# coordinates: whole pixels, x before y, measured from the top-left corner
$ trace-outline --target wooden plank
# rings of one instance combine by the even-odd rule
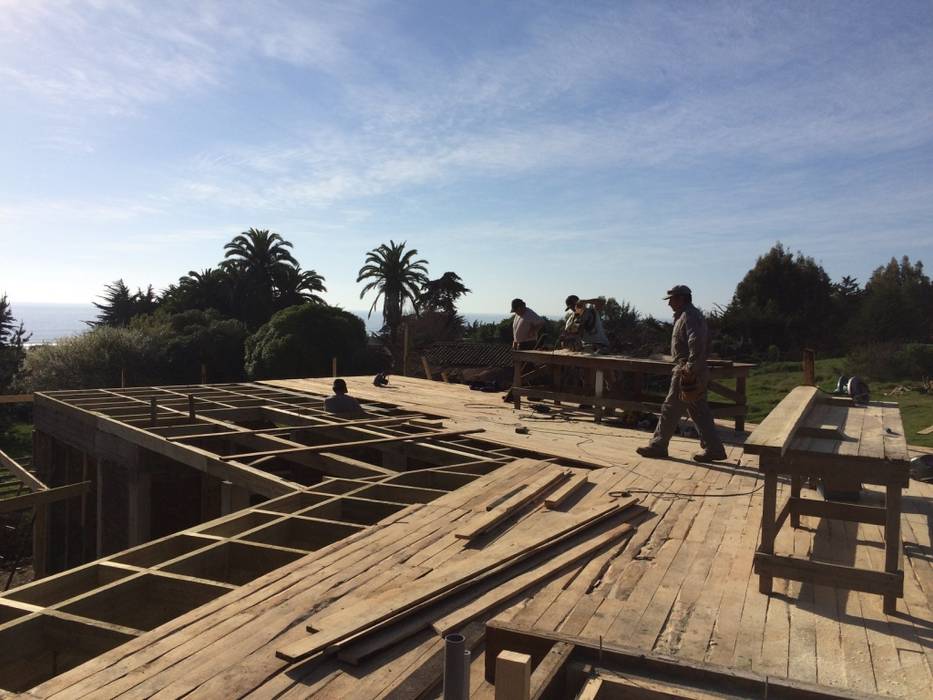
[[[576,700],[596,700],[601,694],[603,687],[603,679],[600,677],[591,677],[586,679],[580,691],[576,696]],[[637,698],[639,696],[633,696],[633,698]]]
[[[26,394],[22,394],[0,395],[0,404],[12,404],[33,403],[33,394],[28,393]]]
[[[31,473],[1,450],[0,451],[0,466],[8,470],[33,491],[39,491],[48,490],[47,486]]]
[[[926,435],[933,434],[933,426],[929,426],[929,427],[922,429],[918,430],[916,434],[922,435]]]
[[[50,503],[87,493],[90,487],[90,480],[35,492],[0,500],[0,514],[12,512],[42,504]]]
[[[565,516],[555,530],[550,530],[542,523],[538,524],[533,533],[526,533],[525,546],[520,548],[514,543],[480,551],[459,566],[445,567],[434,576],[425,577],[400,590],[393,591],[388,596],[331,606],[326,613],[309,625],[309,631],[322,630],[311,637],[276,649],[276,656],[290,662],[298,661],[320,651],[326,650],[362,631],[376,632],[388,620],[405,611],[413,612],[437,602],[439,596],[453,595],[487,576],[512,566],[618,512],[618,504],[611,504],[568,519],[566,514],[547,510],[540,515]]]
[[[530,700],[530,683],[532,660],[531,655],[505,650],[499,653],[496,658],[496,669],[495,700]]]
[[[586,535],[584,541],[575,547],[524,573],[513,577],[453,612],[435,621],[431,626],[438,634],[445,635],[460,628],[472,619],[479,617],[534,586],[555,576],[577,563],[581,560],[631,534],[635,529],[630,523],[623,523],[602,535],[596,536]]]
[[[545,498],[545,507],[549,509],[557,508],[572,495],[588,483],[588,476],[585,472],[573,476],[563,485],[550,495]]]
[[[819,391],[816,387],[798,386],[790,391],[758,426],[746,440],[743,447],[746,453],[762,455],[767,453],[783,455],[788,448],[796,430],[815,401]]]
[[[365,425],[370,426],[395,427],[394,423],[400,426],[410,422],[414,425],[418,425],[412,419],[420,418],[421,414],[413,413],[408,415],[385,418],[365,419],[304,425],[289,425],[256,429],[224,430],[166,437],[166,439],[175,442],[179,442],[187,440],[245,435],[257,435],[273,433],[282,433],[303,432],[309,430],[352,428]],[[317,415],[310,419],[318,420]]]
[[[551,690],[553,686],[557,685],[574,649],[574,645],[563,641],[557,641],[552,647],[548,653],[534,669],[531,675],[530,684],[530,695],[533,700],[538,700],[548,694],[556,695],[556,692]]]
[[[342,448],[355,448],[381,444],[432,439],[437,438],[459,436],[484,432],[482,428],[465,430],[440,431],[378,438],[356,441],[286,448],[230,455],[220,455],[220,459],[225,462],[265,456],[304,453],[327,452]]]
[[[536,481],[527,488],[521,491],[494,508],[473,518],[460,530],[455,533],[456,538],[471,540],[492,529],[504,522],[525,507],[537,500],[556,486],[570,478],[571,472],[567,471],[552,471]]]
[[[791,579],[810,583],[880,594],[889,594],[900,597],[903,593],[903,574],[867,570],[821,561],[803,560],[788,556],[758,552],[755,556],[755,571],[761,576],[771,576]]]
[[[880,525],[885,523],[885,509],[873,506],[867,506],[831,501],[820,501],[801,498],[793,500],[793,508],[799,515],[804,515]]]

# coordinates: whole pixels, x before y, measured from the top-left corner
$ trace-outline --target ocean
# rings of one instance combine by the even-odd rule
[[[85,321],[94,320],[97,315],[97,309],[91,304],[42,303],[24,302],[11,302],[12,312],[17,321],[22,321],[27,331],[32,334],[28,344],[33,345],[52,343],[60,339],[78,334],[89,329]],[[369,332],[378,332],[382,322],[381,315],[375,313],[369,319],[365,311],[351,310],[363,320]],[[476,321],[483,323],[500,321],[508,315],[483,313],[476,314],[464,313],[464,318],[469,323]]]

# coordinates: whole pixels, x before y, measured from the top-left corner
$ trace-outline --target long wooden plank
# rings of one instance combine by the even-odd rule
[[[12,404],[31,403],[33,400],[33,394],[30,393],[26,394],[22,394],[0,395],[0,404]]]
[[[768,453],[783,455],[788,448],[796,430],[815,401],[819,391],[816,387],[806,386],[798,386],[791,390],[756,428],[743,444],[746,453],[762,455]]]
[[[34,491],[43,491],[49,488],[37,478],[4,452],[0,449],[0,466],[11,472]]]
[[[89,491],[91,481],[85,481],[35,492],[0,500],[0,514],[12,512],[42,504],[47,504],[83,494]]]
[[[501,524],[523,508],[540,498],[559,484],[569,479],[572,472],[561,470],[546,474],[532,484],[528,488],[521,491],[494,508],[470,520],[463,529],[456,532],[456,538],[471,540]]]
[[[414,414],[385,418],[352,420],[339,423],[333,422],[316,424],[272,427],[256,429],[230,430],[223,430],[215,432],[207,432],[167,437],[166,439],[177,442],[181,441],[206,438],[227,437],[241,435],[255,435],[280,433],[287,433],[319,429],[327,429],[352,428],[365,425],[370,426],[397,427],[393,424],[404,425],[414,419],[422,417],[421,413],[412,413]],[[309,419],[318,420],[318,416],[314,416]]]
[[[365,440],[286,448],[219,456],[222,461],[233,461],[259,457],[301,453],[327,452],[342,448],[351,448],[364,447],[379,444],[423,440],[437,438],[459,436],[484,432],[482,428],[463,430],[442,431],[377,438]]]
[[[335,644],[365,630],[376,631],[386,620],[394,617],[404,610],[414,611],[437,601],[438,595],[452,595],[485,576],[535,555],[544,548],[557,544],[576,532],[618,512],[618,504],[610,504],[576,517],[562,518],[566,524],[558,525],[557,530],[550,530],[542,523],[536,523],[537,538],[528,533],[527,545],[520,547],[515,543],[482,551],[459,566],[446,567],[433,576],[426,577],[401,591],[394,591],[384,599],[368,599],[342,606],[334,606],[335,610],[313,621],[310,628],[322,630],[308,639],[284,646],[275,652],[278,657],[290,662],[298,661],[318,652],[329,649]],[[546,515],[565,516],[569,515],[547,510]]]
[[[431,626],[438,634],[445,635],[461,627],[471,620],[484,614],[523,592],[553,577],[596,552],[611,545],[634,532],[635,528],[629,523],[625,523],[597,537],[587,536],[585,541],[544,564],[512,578],[507,582],[489,591],[452,613],[435,621]]]

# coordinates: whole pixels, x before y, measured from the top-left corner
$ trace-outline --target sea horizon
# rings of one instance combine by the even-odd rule
[[[23,322],[26,332],[32,334],[27,345],[37,345],[53,343],[61,339],[77,335],[90,329],[86,322],[95,320],[99,310],[92,304],[57,302],[11,302],[12,313],[17,323]],[[363,320],[368,333],[378,333],[382,324],[381,314],[375,313],[371,316],[367,316],[367,310],[347,309]],[[508,317],[509,313],[482,313],[460,312],[467,323],[478,321],[482,323],[496,322]]]

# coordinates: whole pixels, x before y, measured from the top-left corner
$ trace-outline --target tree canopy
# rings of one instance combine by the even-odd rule
[[[427,281],[427,260],[417,259],[418,249],[406,249],[407,242],[396,243],[391,239],[389,244],[382,244],[367,253],[364,265],[359,271],[357,282],[367,282],[360,294],[361,300],[371,291],[375,291],[376,295],[369,311],[370,316],[382,298],[383,304],[383,314],[384,326],[389,330],[390,345],[395,346],[398,329],[402,319],[404,303],[410,302],[417,312],[423,286]]]

